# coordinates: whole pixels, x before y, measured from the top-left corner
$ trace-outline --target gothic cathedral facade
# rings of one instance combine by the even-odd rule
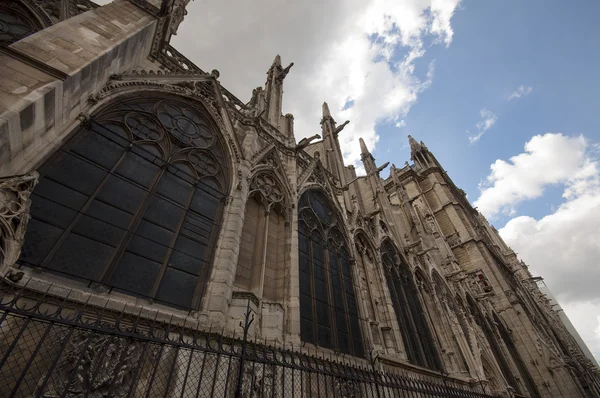
[[[453,182],[427,146],[409,136],[412,164],[390,167],[387,179],[379,175],[389,164],[379,166],[361,139],[360,143],[365,175],[357,175],[353,166],[345,166],[338,138],[347,123],[337,124],[325,102],[322,106],[321,132],[296,142],[293,116],[282,112],[283,85],[292,65],[284,67],[278,55],[268,70],[265,85],[255,89],[248,103],[241,101],[220,84],[218,71],[204,72],[168,43],[185,16],[188,0],[116,0],[101,8],[88,0],[10,0],[0,3],[0,277],[0,396],[89,396],[149,396],[200,396],[205,362],[189,395],[182,386],[190,382],[193,353],[182,359],[184,339],[166,348],[153,333],[143,339],[164,348],[152,350],[155,360],[170,363],[159,394],[146,390],[161,371],[137,369],[130,377],[116,351],[140,363],[150,351],[122,344],[142,322],[168,324],[166,336],[178,329],[179,337],[208,332],[209,339],[252,342],[253,347],[269,347],[358,369],[370,368],[375,376],[398,374],[414,383],[460,387],[464,393],[528,397],[600,397],[600,371],[585,356],[536,284],[536,278]],[[213,372],[207,384],[240,377],[223,396],[375,396],[362,387],[332,384],[331,391],[293,379],[285,394],[285,368],[269,386],[271,393],[252,393],[258,375],[246,382],[241,372],[230,372],[232,356],[242,368],[249,355],[230,354],[226,377]],[[98,314],[124,324],[122,316],[136,315],[132,325],[116,337],[84,337],[109,330]],[[415,387],[413,396],[473,396],[441,392],[429,395]],[[393,396],[382,381],[383,396]],[[84,323],[94,312],[97,323]]]

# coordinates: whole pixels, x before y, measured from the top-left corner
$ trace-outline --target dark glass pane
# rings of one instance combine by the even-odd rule
[[[129,213],[134,214],[139,208],[147,194],[147,192],[118,177],[111,175],[108,178],[97,197],[104,202],[123,210]]]
[[[338,331],[343,331],[341,332],[347,333],[348,331],[348,327],[347,323],[346,314],[343,310],[337,310],[336,313],[336,323]]]
[[[329,254],[329,265],[330,269],[332,272],[335,271],[337,272],[338,268],[338,264],[337,257],[335,253],[331,248],[328,252]]]
[[[346,259],[342,257],[340,263],[341,261],[342,268],[344,275],[350,276],[352,275],[351,271],[350,262]]]
[[[171,245],[174,234],[173,232],[148,221],[144,220],[141,220],[136,231],[136,235],[158,243],[164,246],[169,246]]]
[[[338,330],[337,336],[338,342],[338,348],[341,352],[346,353],[350,353],[349,338],[349,336],[345,333]]]
[[[326,299],[327,295],[327,287],[326,282],[319,279],[315,279],[313,280],[314,284],[314,292],[317,297],[324,299]]]
[[[159,172],[159,167],[140,156],[130,151],[125,156],[117,168],[116,173],[147,188],[151,186]]]
[[[301,271],[299,274],[300,286],[300,292],[305,292],[309,293],[311,291],[311,287],[310,282],[311,284],[311,279],[309,274]]]
[[[141,257],[129,252],[125,252],[115,269],[110,279],[109,284],[120,289],[145,296],[149,296],[160,269],[161,264]]]
[[[66,207],[33,194],[31,209],[31,214],[35,214],[39,219],[61,227],[66,228],[75,217],[77,212]]]
[[[49,252],[53,248],[63,232],[63,230],[34,218],[29,221],[22,250],[21,261],[31,264],[40,265]]]
[[[310,258],[308,254],[304,253],[300,253],[299,258],[299,268],[301,272],[304,272],[309,273],[310,271]]]
[[[354,337],[357,338],[361,336],[359,322],[359,320],[357,316],[350,315],[349,317],[350,323],[350,329]]]
[[[168,267],[163,277],[156,295],[157,300],[165,302],[179,306],[188,308],[192,305],[192,301],[198,278],[191,275]]]
[[[162,177],[158,185],[157,190],[158,193],[166,197],[183,206],[187,206],[192,192],[192,185],[184,180],[180,177],[175,175],[170,172],[166,172]]]
[[[92,194],[107,174],[105,171],[67,152],[53,167],[47,176],[60,183],[75,190],[88,195]]]
[[[113,167],[125,150],[122,146],[93,131],[85,131],[83,137],[77,139],[77,141],[70,150],[109,170]]]
[[[196,242],[185,237],[186,236],[179,235],[175,244],[174,249],[187,255],[195,258],[201,260],[205,259],[206,253],[206,245]]]
[[[299,230],[299,249],[300,253],[304,253],[308,254],[309,252],[309,242],[307,238],[304,233],[305,228],[302,223],[300,223]]]
[[[313,325],[312,321],[307,319],[301,318],[301,337],[302,341],[308,342],[311,343],[315,343],[315,342],[313,334]]]
[[[313,257],[315,261],[321,264],[324,264],[324,248],[322,242],[317,235],[313,235],[312,239]]]
[[[328,348],[333,348],[332,341],[333,341],[330,327],[319,325],[317,325],[318,341],[318,345]]]
[[[318,324],[323,325],[329,326],[330,324],[330,316],[331,316],[329,307],[326,302],[320,301],[321,300],[316,300],[316,312],[317,320]]]
[[[304,294],[301,293],[300,298],[300,303],[301,317],[312,320],[313,318],[312,307],[313,303],[312,299],[310,295]]]
[[[208,265],[205,262],[201,260],[188,255],[175,249],[172,252],[168,262],[169,266],[170,266],[197,276],[201,273],[202,269]]]
[[[48,178],[42,178],[36,187],[34,193],[34,198],[32,198],[32,206],[35,206],[36,197],[42,197],[58,203],[68,208],[78,211],[86,202],[88,197],[78,192],[52,180]]]
[[[50,259],[47,264],[47,267],[67,274],[94,281],[99,281],[102,275],[105,266],[114,252],[115,247],[72,233],[71,233]]]
[[[353,345],[354,355],[358,357],[364,357],[364,352],[363,343],[361,338],[353,338]]]
[[[337,289],[333,288],[334,301],[335,307],[339,310],[345,310],[344,302],[343,297],[343,293],[341,289]]]
[[[175,231],[183,216],[185,211],[181,208],[170,202],[157,196],[153,196],[144,214],[144,219],[145,219],[170,230]]]
[[[168,246],[146,239],[140,236],[136,236],[134,235],[131,239],[127,247],[127,251],[131,252],[157,262],[162,263],[164,260],[168,250]]]
[[[73,231],[79,234],[102,242],[114,246],[119,245],[126,232],[124,229],[118,228],[100,220],[89,217],[84,215],[76,222],[73,228]]]
[[[132,219],[132,215],[115,207],[100,201],[101,200],[94,200],[89,206],[85,212],[92,217],[107,221],[111,224],[123,229],[127,229]]]
[[[190,239],[196,242],[202,243],[206,245],[210,238],[212,230],[214,226],[210,221],[205,218],[194,213],[188,211],[183,222],[180,233]]]
[[[215,216],[220,205],[218,198],[202,189],[201,190],[201,184],[195,191],[194,197],[190,206],[190,209],[210,219],[210,220],[214,220]]]
[[[314,277],[324,282],[326,281],[326,273],[325,268],[315,265],[313,271],[314,273]]]

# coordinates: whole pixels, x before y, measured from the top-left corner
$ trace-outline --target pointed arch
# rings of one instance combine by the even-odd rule
[[[386,277],[388,288],[390,292],[394,309],[409,361],[421,366],[427,367],[431,369],[442,370],[441,362],[434,343],[432,332],[425,317],[424,310],[419,299],[417,289],[413,275],[407,264],[402,258],[399,251],[391,240],[385,239],[381,246],[381,257]]]
[[[110,102],[91,117],[89,123],[73,132],[67,142],[40,167],[40,181],[32,196],[32,216],[26,236],[21,263],[160,302],[173,306],[189,309],[198,309],[210,273],[227,195],[230,189],[231,173],[230,157],[219,129],[205,109],[196,102],[177,96],[156,93],[143,96],[137,93]]]
[[[469,311],[475,322],[481,329],[491,349],[493,355],[507,383],[518,392],[520,391],[520,387],[511,368],[508,360],[505,356],[494,334],[493,329],[488,319],[486,318],[476,302],[471,295],[467,293],[466,297],[466,301]]]
[[[466,352],[469,351],[467,336],[463,334],[463,328],[458,326],[460,323],[460,313],[449,288],[437,270],[433,269],[431,273],[431,278],[433,294],[432,296],[434,304],[432,314],[436,319],[434,323],[434,327],[437,331],[440,344],[443,348],[444,360],[447,365],[448,371],[456,373],[468,373],[470,369],[467,360]]]
[[[250,179],[250,190],[246,204],[246,209],[234,284],[243,290],[252,291],[260,300],[264,299],[270,302],[283,302],[284,298],[286,254],[285,249],[287,241],[289,198],[279,176],[270,168],[259,168]]]
[[[361,327],[350,253],[345,228],[340,215],[331,201],[322,190],[308,190],[303,193],[298,203],[298,231],[300,294],[301,337],[303,341],[360,357],[364,356],[364,352]]]

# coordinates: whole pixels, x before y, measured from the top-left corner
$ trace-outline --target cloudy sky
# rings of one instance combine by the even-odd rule
[[[253,88],[264,84],[266,72],[276,54],[280,54],[284,64],[296,63],[285,82],[284,113],[295,114],[297,139],[319,132],[321,103],[327,100],[336,121],[352,120],[341,136],[346,162],[359,165],[358,137],[363,137],[380,164],[388,160],[401,166],[410,157],[406,137],[408,133],[425,142],[476,207],[496,226],[509,244],[530,265],[532,273],[542,276],[596,356],[600,356],[600,196],[600,128],[598,121],[600,82],[596,75],[600,68],[598,16],[600,3],[584,0],[339,0],[301,1],[253,0],[194,0],[188,7],[189,13],[172,44],[204,70],[219,69],[222,83],[243,101],[248,101]]]

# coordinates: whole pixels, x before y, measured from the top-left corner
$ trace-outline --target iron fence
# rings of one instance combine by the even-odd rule
[[[27,290],[15,290],[0,281],[0,397],[9,397],[261,397],[353,397],[387,398],[392,397],[439,397],[480,398],[492,396],[447,383],[418,380],[404,376],[357,367],[288,350],[248,342],[244,333],[241,339],[227,337],[222,334],[190,329],[181,323],[161,322],[123,311],[115,311],[53,297],[48,294],[33,294]],[[243,329],[246,333],[252,319],[247,318]]]

